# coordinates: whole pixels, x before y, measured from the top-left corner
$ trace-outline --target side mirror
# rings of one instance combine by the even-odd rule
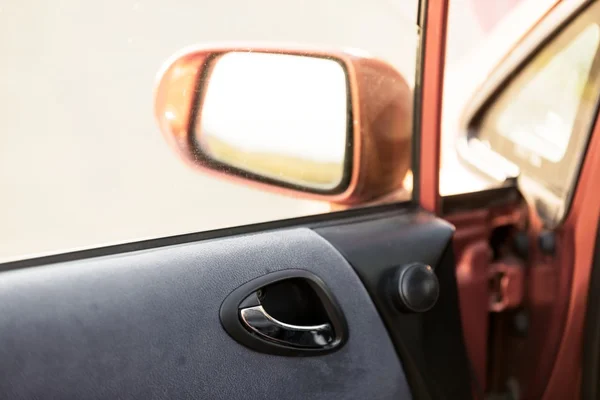
[[[350,53],[256,48],[191,49],[175,56],[161,73],[155,95],[155,111],[161,130],[184,160],[200,170],[277,192],[343,205],[363,204],[401,190],[403,181],[410,167],[412,123],[412,91],[399,72],[383,61]]]

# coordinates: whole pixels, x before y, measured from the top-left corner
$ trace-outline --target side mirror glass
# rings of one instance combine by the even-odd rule
[[[193,135],[198,153],[206,162],[255,179],[287,185],[315,192],[334,193],[344,189],[348,183],[350,169],[344,166],[352,160],[352,122],[349,110],[347,74],[344,65],[335,59],[312,56],[233,51],[216,56],[209,61],[204,75],[199,82],[197,103],[194,108]]]

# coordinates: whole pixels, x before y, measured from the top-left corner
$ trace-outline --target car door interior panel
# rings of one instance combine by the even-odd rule
[[[410,398],[408,386],[392,344],[370,298],[348,263],[324,240],[308,229],[296,229],[154,250],[4,273],[1,280],[1,319],[0,349],[3,360],[13,360],[12,369],[1,374],[0,392],[11,394],[9,398],[151,398],[160,394],[166,398],[353,398],[361,399]],[[320,276],[338,300],[350,328],[349,341],[338,351],[319,358],[280,357],[261,354],[236,343],[223,329],[219,320],[219,310],[224,299],[239,286],[268,273],[292,268],[310,271]]]
[[[425,213],[392,211],[377,218],[352,219],[195,242],[171,244],[162,247],[87,257],[84,250],[76,260],[22,268],[4,265],[0,274],[0,356],[10,368],[0,373],[0,392],[11,398],[284,398],[295,399],[316,398],[359,399],[470,398],[470,385],[467,371],[458,306],[451,241],[453,228],[448,224]],[[425,312],[402,310],[394,300],[393,271],[410,263],[431,266],[439,282],[439,297],[433,308]],[[238,315],[237,326],[245,328],[245,336],[234,334],[224,315]]]
[[[395,343],[415,392],[422,390],[424,399],[428,395],[434,398],[471,398],[469,370],[460,318],[452,241],[454,229],[450,224],[429,214],[420,212],[404,214],[352,224],[338,225],[317,229],[318,233],[330,241],[351,263],[369,291],[384,320]],[[409,264],[417,260],[433,267],[440,283],[440,294],[436,305],[429,311],[422,313],[399,313],[392,300],[393,290],[389,286],[399,266]]]

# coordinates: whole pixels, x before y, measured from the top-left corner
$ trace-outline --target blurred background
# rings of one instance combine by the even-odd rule
[[[362,49],[393,64],[413,86],[419,32],[416,25],[418,5],[417,0],[390,0],[371,2],[360,0],[286,0],[222,0],[218,2],[181,0],[105,0],[100,2],[24,0],[20,2],[0,1],[0,106],[0,261],[105,245],[327,212],[330,205],[269,194],[201,175],[185,166],[165,142],[153,117],[153,89],[157,72],[167,58],[187,45],[225,41],[258,41]],[[498,20],[519,0],[451,0],[447,60],[449,69],[482,42]]]

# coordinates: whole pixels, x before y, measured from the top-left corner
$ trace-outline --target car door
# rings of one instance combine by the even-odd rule
[[[465,339],[482,393],[507,394],[527,399],[597,398],[597,294],[591,276],[596,276],[600,203],[595,184],[600,178],[598,159],[598,102],[600,90],[598,83],[598,1],[554,3],[543,16],[502,60],[473,94],[455,128],[461,134],[457,144],[460,162],[488,179],[497,188],[476,193],[444,197],[442,208],[446,218],[456,226],[455,243],[458,262],[457,272]],[[481,287],[481,282],[491,282],[488,288]]]
[[[433,214],[439,205],[438,182],[440,109],[446,2],[426,2],[421,11],[423,75],[416,99],[419,109],[416,120],[412,171],[416,188],[410,201],[307,217],[134,242],[2,263],[0,278],[0,392],[3,398],[267,398],[414,399],[469,398],[471,394],[470,372],[461,326],[453,247],[453,227]],[[418,296],[424,283],[429,294],[422,299]],[[414,290],[422,303],[411,303]]]

